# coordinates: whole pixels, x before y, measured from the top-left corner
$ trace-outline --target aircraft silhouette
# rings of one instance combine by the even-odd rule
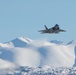
[[[61,32],[67,32],[65,30],[61,29],[60,28],[58,24],[55,25],[55,26],[51,28],[47,28],[46,24],[45,26],[44,24],[45,30],[42,30],[38,31],[42,33],[41,34],[47,33],[51,34],[56,33],[54,34]]]

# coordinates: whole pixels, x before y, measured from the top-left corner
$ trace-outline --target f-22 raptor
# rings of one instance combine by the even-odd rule
[[[61,29],[60,28],[58,24],[55,24],[55,26],[51,28],[47,28],[47,27],[48,26],[44,25],[45,26],[45,30],[42,30],[38,31],[42,33],[41,34],[47,33],[51,34],[55,33],[56,34],[60,32],[67,32],[65,30]]]

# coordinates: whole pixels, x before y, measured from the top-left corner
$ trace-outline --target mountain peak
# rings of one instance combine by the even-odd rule
[[[73,40],[68,43],[69,44],[76,44],[76,40]]]
[[[26,37],[19,37],[11,41],[14,45],[16,47],[24,47],[28,44],[30,44],[28,43],[32,41],[32,40]]]
[[[52,40],[49,42],[53,43],[58,44],[63,44],[63,42],[58,40]]]
[[[32,40],[26,37],[18,37],[17,39],[16,37],[16,41],[18,39],[24,42],[27,42],[28,43],[32,41]]]

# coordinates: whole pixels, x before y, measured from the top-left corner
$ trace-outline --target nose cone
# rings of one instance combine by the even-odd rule
[[[60,32],[66,32],[66,30],[59,29]]]

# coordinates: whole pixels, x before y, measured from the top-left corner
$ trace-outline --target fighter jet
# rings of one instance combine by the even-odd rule
[[[45,26],[44,24],[45,30],[42,30],[38,31],[42,33],[41,34],[47,33],[51,34],[55,33],[56,34],[60,32],[67,32],[65,30],[61,29],[60,28],[58,24],[55,24],[55,26],[51,28],[47,28],[46,24]]]

